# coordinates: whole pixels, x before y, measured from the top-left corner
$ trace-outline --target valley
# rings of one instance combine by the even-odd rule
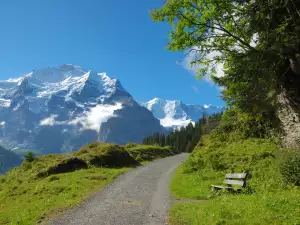
[[[103,1],[32,0],[28,1],[1,1],[0,78],[0,225],[26,225],[39,224],[62,225],[167,225],[300,225],[300,0],[246,0],[242,1],[222,0],[199,0]]]

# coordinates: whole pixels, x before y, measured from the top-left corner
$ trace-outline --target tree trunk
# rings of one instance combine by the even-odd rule
[[[282,135],[281,144],[282,142],[283,147],[292,148],[298,148],[300,145],[300,86],[299,61],[294,58],[289,59],[289,68],[288,72],[284,75],[283,79],[278,86],[278,93],[277,97],[278,103],[278,109],[277,114],[279,119],[281,123]]]

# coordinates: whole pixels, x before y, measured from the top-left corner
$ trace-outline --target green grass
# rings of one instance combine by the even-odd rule
[[[172,224],[180,225],[217,224],[258,224],[262,225],[266,224],[300,224],[300,188],[294,186],[290,184],[286,183],[280,171],[279,159],[281,154],[276,145],[273,141],[266,139],[261,139],[233,140],[220,142],[213,136],[208,136],[203,138],[187,161],[180,167],[176,170],[170,187],[173,195],[176,199],[207,199],[203,202],[195,203],[196,202],[174,203],[170,211],[170,220]],[[241,172],[246,170],[249,174],[247,181],[247,186],[241,194],[231,194],[225,191],[214,192],[211,188],[210,184],[222,184],[225,174],[229,172]]]
[[[113,180],[117,176],[129,170],[129,168],[123,168],[117,169],[109,168],[91,168],[89,169],[75,171],[75,172],[53,175],[43,179],[33,180],[28,180],[27,177],[15,176],[15,172],[13,171],[1,178],[0,193],[0,224],[33,224],[42,218],[50,215],[52,211],[58,212],[71,207],[75,205],[88,197],[92,194],[98,191]]]
[[[176,154],[175,153],[172,148],[173,147],[168,146],[164,147],[156,146],[142,145],[138,145],[130,143],[125,146],[126,151],[128,151],[130,155],[138,161],[150,161],[154,159],[161,158],[169,156]]]
[[[117,167],[137,165],[138,161],[134,158],[126,151],[124,147],[115,144],[97,143],[92,143],[71,154],[71,156],[74,156],[91,164],[95,166],[100,166]]]
[[[184,224],[187,225],[205,225],[209,224],[214,225],[228,224],[233,225],[252,225],[273,224],[271,225],[280,224],[299,224],[300,220],[300,194],[299,190],[292,190],[288,191],[284,191],[275,193],[269,193],[262,195],[246,195],[224,196],[200,203],[175,203],[172,208],[170,213],[173,224],[180,225]]]
[[[34,224],[41,220],[43,221],[54,215],[61,213],[66,209],[70,208],[81,202],[93,194],[99,191],[119,175],[129,170],[137,165],[142,164],[157,158],[168,156],[173,154],[171,148],[163,148],[151,146],[137,145],[124,147],[114,144],[92,143],[71,154],[66,155],[52,154],[38,157],[32,162],[23,162],[21,166],[10,171],[6,174],[0,177],[0,224],[23,224],[21,225]]]
[[[213,182],[213,184],[218,184],[224,175],[225,174],[219,173],[214,173],[209,170],[203,170],[197,173],[183,173],[183,166],[180,166],[175,172],[171,184],[171,191],[174,198],[179,199],[207,199],[210,194],[210,186]]]

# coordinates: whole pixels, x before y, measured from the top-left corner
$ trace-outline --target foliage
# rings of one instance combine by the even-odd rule
[[[125,146],[125,148],[129,148],[138,146],[138,144],[133,142],[129,142],[131,143],[127,143]]]
[[[207,117],[202,117],[194,126],[191,122],[188,126],[175,130],[167,135],[158,133],[156,133],[151,136],[144,138],[143,144],[150,145],[171,146],[179,152],[192,152],[192,151],[200,139],[201,135],[206,134],[210,132],[218,125],[222,114],[217,114]]]
[[[300,153],[298,149],[296,150],[286,150],[281,152],[280,157],[280,171],[286,182],[299,186],[300,186]]]
[[[175,153],[172,147],[168,146],[162,147],[158,146],[142,145],[136,145],[134,146],[130,145],[129,147],[126,145],[125,149],[133,158],[140,162],[146,161],[150,161],[154,159],[161,158],[169,156],[176,154]]]
[[[220,136],[224,134],[226,135],[233,132],[237,135],[244,139],[247,138],[276,138],[277,134],[276,133],[276,129],[278,128],[278,124],[276,123],[276,119],[270,119],[270,114],[255,114],[243,111],[236,107],[232,107],[224,112],[222,119],[219,126],[217,127],[215,132],[213,132],[215,136],[218,135]]]
[[[33,152],[28,152],[28,153],[24,155],[25,160],[29,162],[31,162],[35,160],[36,156]]]
[[[276,0],[272,1],[264,0],[257,1],[207,0],[170,0],[165,2],[163,7],[152,11],[153,20],[159,22],[168,22],[172,27],[170,34],[170,41],[167,48],[174,51],[187,51],[195,57],[191,64],[199,66],[198,76],[211,75],[214,81],[224,88],[223,97],[229,107],[234,107],[248,113],[256,120],[268,120],[277,124],[276,112],[278,108],[277,95],[284,92],[287,101],[299,112],[299,104],[298,100],[300,91],[300,61],[299,57],[300,37],[300,0]],[[216,64],[224,64],[225,77],[216,77]]]

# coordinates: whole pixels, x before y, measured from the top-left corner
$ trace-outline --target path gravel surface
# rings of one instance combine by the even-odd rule
[[[169,191],[169,185],[172,173],[176,167],[178,167],[181,162],[187,158],[188,154],[182,154],[173,156],[155,161],[139,167],[123,175],[119,176],[116,180],[101,191],[80,205],[68,211],[60,217],[54,220],[49,224],[56,225],[69,225],[73,224],[80,225],[162,225],[167,224],[168,212],[171,201],[171,197]]]

